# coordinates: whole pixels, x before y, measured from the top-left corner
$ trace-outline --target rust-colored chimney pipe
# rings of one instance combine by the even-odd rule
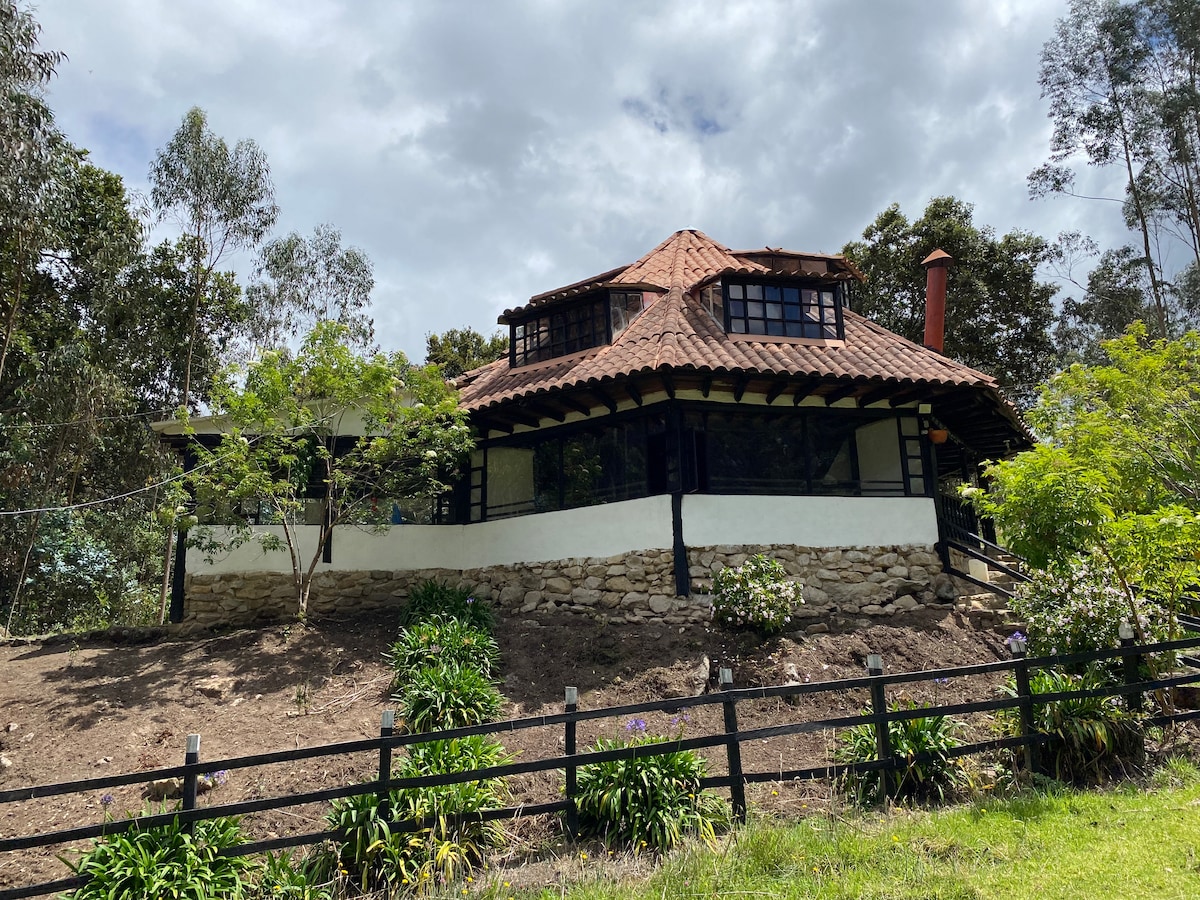
[[[942,354],[944,343],[944,329],[946,302],[947,270],[954,262],[952,257],[940,249],[935,249],[922,263],[927,273],[924,345]]]

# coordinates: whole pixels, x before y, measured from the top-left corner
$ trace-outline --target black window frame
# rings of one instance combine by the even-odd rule
[[[785,340],[844,340],[844,320],[842,312],[846,295],[843,283],[814,280],[731,278],[722,282],[724,328],[727,334],[744,338],[767,337]]]
[[[536,311],[510,323],[510,367],[514,368],[539,363],[585,351],[611,342],[611,324],[608,291],[590,294],[582,298]]]

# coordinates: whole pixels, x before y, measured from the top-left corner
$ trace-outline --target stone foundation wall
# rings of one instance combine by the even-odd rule
[[[838,616],[886,616],[949,599],[940,585],[934,591],[941,564],[930,546],[904,546],[827,550],[784,545],[724,546],[690,548],[688,558],[692,596],[675,597],[673,553],[668,550],[459,570],[324,572],[315,577],[309,604],[310,614],[340,613],[402,605],[412,586],[431,577],[470,589],[482,599],[490,600],[501,615],[533,620],[570,614],[630,623],[654,621],[675,625],[707,622],[710,616],[709,592],[713,573],[727,566],[737,566],[759,551],[780,561],[793,579],[803,584],[805,603],[796,616],[801,625],[816,625]],[[295,591],[290,576],[260,573],[187,576],[184,623],[199,626],[242,623],[284,617],[296,611]]]

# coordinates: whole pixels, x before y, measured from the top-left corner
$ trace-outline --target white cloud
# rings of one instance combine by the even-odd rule
[[[254,137],[270,157],[285,231],[331,222],[373,258],[378,273],[375,312],[381,342],[421,357],[424,333],[467,324],[488,332],[498,312],[537,293],[632,260],[678,228],[699,227],[726,244],[835,251],[894,200],[915,218],[931,197],[950,192],[976,204],[977,220],[1002,232],[1019,226],[1050,236],[1067,227],[1084,227],[1108,245],[1125,239],[1118,210],[1069,200],[1028,201],[1024,177],[1048,153],[1048,126],[1037,86],[1038,54],[1066,0],[994,3],[870,2],[561,2],[550,0],[427,3],[105,0],[53,0],[37,11],[45,45],[69,52],[50,96],[61,127],[97,161],[141,188],[151,159],[192,104],[206,108],[213,129],[229,140]]]

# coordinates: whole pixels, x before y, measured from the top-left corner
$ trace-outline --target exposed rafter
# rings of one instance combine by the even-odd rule
[[[565,394],[561,394],[554,397],[555,401],[570,410],[586,416],[591,416],[591,408],[573,397]]]
[[[881,385],[870,390],[861,396],[858,401],[860,406],[865,407],[890,397],[895,394],[899,386],[899,382],[886,382]]]
[[[787,383],[783,381],[777,381],[769,388],[765,395],[765,400],[768,405],[772,404],[784,391],[787,387]]]
[[[701,383],[701,392],[703,397],[707,399],[709,396],[713,382],[713,375],[709,373],[703,376]]]
[[[538,403],[527,402],[526,405],[529,410],[539,416],[545,418],[549,418],[561,424],[565,419],[565,413],[544,404]]]
[[[793,393],[792,400],[794,406],[798,406],[804,399],[812,394],[819,382],[810,380],[810,381],[800,383],[795,389]]]
[[[858,390],[860,385],[853,382],[849,382],[841,385],[823,396],[827,406],[831,406],[834,403],[853,394]]]
[[[629,382],[624,385],[626,391],[634,402],[639,408],[643,403],[643,398],[641,393],[637,386],[630,382]]]
[[[735,402],[740,402],[742,399],[748,383],[748,379],[743,376],[740,376],[735,379],[733,395]]]
[[[617,402],[612,396],[605,391],[599,388],[592,388],[592,393],[597,396],[610,413],[616,413],[617,409]]]
[[[670,372],[663,371],[660,374],[664,389],[670,399],[675,399],[676,393],[675,382]]]
[[[503,410],[501,414],[517,423],[529,426],[535,428],[540,425],[540,420],[537,415],[532,413],[532,411],[528,412],[511,407]]]

